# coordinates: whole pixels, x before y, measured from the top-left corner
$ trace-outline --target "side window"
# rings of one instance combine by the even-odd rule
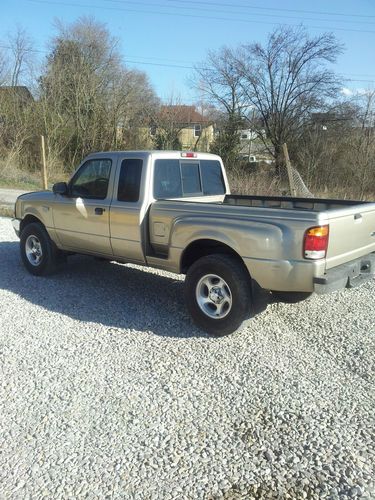
[[[201,160],[200,164],[201,168],[201,172],[203,187],[203,193],[206,195],[218,195],[225,194],[225,186],[221,168],[220,162],[216,160]]]
[[[182,197],[182,186],[179,160],[160,159],[155,161],[154,174],[154,195],[156,199],[165,198],[175,198]]]
[[[129,202],[137,202],[139,199],[141,180],[142,170],[143,164],[143,160],[139,159],[124,159],[122,162],[121,167],[118,186],[118,190],[117,197],[118,201]]]
[[[88,160],[79,170],[72,180],[69,187],[70,189],[70,195],[73,197],[78,197],[90,199],[105,199],[107,196],[110,172],[111,168],[111,160],[107,159],[95,159],[91,160]]]
[[[199,169],[199,163],[181,163],[181,171],[183,191],[183,195],[188,195],[201,194],[202,192],[200,176]]]

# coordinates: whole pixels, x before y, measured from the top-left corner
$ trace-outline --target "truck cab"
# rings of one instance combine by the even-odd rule
[[[67,185],[59,184],[54,189],[52,217],[53,217],[54,236],[60,248],[70,251],[99,254],[103,256],[141,264],[147,264],[147,257],[156,257],[166,239],[165,228],[162,222],[155,222],[151,228],[147,223],[147,214],[151,204],[160,199],[185,199],[208,202],[222,201],[229,190],[224,168],[220,158],[214,155],[191,153],[153,151],[149,152],[96,153],[87,157],[74,174]]]

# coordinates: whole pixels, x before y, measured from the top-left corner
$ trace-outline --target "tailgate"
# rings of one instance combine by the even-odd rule
[[[375,251],[375,203],[367,203],[369,204],[358,205],[348,208],[335,210],[333,213],[327,212],[329,227],[329,240],[326,263],[326,268],[329,269]]]

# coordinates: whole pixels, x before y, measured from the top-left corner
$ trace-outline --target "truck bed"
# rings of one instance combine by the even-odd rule
[[[209,201],[203,198],[192,200],[187,199],[159,200],[152,204],[150,214],[150,242],[157,254],[167,255],[171,245],[184,249],[190,242],[188,235],[198,239],[202,234],[208,239],[226,238],[229,246],[235,249],[239,254],[259,261],[266,258],[276,266],[275,262],[307,263],[302,254],[305,231],[309,228],[324,225],[329,225],[329,242],[326,258],[322,261],[326,270],[354,260],[375,251],[375,203],[352,200],[344,200],[264,196],[227,195],[220,200]],[[181,242],[173,239],[174,234],[181,236]],[[267,241],[267,249],[262,246]]]
[[[358,205],[368,204],[369,202],[350,200],[324,199],[314,198],[285,197],[271,196],[236,195],[226,195],[223,201],[223,204],[239,206],[254,207],[269,208],[292,209],[319,212],[338,209]]]

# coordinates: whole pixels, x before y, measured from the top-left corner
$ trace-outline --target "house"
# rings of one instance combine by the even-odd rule
[[[311,123],[318,128],[322,130],[326,130],[336,127],[341,124],[355,126],[356,122],[356,119],[353,113],[345,112],[319,112],[311,114]]]
[[[264,137],[267,135],[264,129],[260,130],[257,132],[251,129],[242,129],[237,133],[239,133],[240,143],[240,150],[238,155],[238,159],[244,162],[253,163],[257,163],[261,162],[266,163],[270,163],[273,161],[273,157],[270,153],[270,150],[272,147],[270,143],[269,146],[265,146],[264,140],[261,139],[260,134]]]
[[[151,121],[149,129],[149,134],[152,142],[160,146],[166,146],[161,149],[176,149],[178,144],[184,150],[189,150],[191,149],[203,151],[208,151],[210,145],[214,139],[214,124],[202,114],[197,111],[195,106],[189,105],[163,105],[155,116]]]

